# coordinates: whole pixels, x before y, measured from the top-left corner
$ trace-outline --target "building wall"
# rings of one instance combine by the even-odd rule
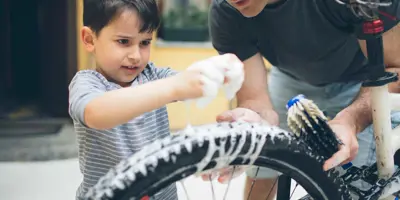
[[[199,9],[203,10],[207,9],[208,6],[210,2],[210,0],[188,0],[189,4],[194,5],[196,5]],[[158,1],[163,1],[164,9],[165,12],[169,11],[171,8],[175,7],[178,2],[182,0],[160,0]]]

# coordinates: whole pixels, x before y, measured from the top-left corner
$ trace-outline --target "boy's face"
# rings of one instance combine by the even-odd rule
[[[139,33],[141,22],[135,11],[125,10],[117,17],[101,30],[97,35],[90,30],[89,28],[85,27],[82,30],[82,38],[88,51],[93,53],[96,61],[96,69],[108,79],[124,87],[129,86],[132,81],[141,73],[148,63],[150,54],[150,44],[152,37],[152,33]]]

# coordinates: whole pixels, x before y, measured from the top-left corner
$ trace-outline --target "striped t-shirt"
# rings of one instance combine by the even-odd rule
[[[78,138],[80,170],[83,175],[83,181],[77,191],[76,198],[81,199],[91,186],[96,184],[98,180],[123,159],[126,158],[139,150],[146,145],[155,140],[170,135],[169,123],[167,110],[165,106],[143,114],[133,119],[129,122],[107,130],[98,130],[87,127],[84,121],[84,110],[88,102],[108,91],[120,89],[122,87],[117,84],[109,81],[101,74],[94,70],[82,70],[75,75],[69,86],[69,111],[70,115],[73,120],[76,133]],[[152,81],[170,76],[177,73],[169,68],[157,68],[150,62],[142,73],[136,77],[131,86],[134,87]],[[167,200],[177,200],[176,184],[172,184],[152,197],[152,199]]]

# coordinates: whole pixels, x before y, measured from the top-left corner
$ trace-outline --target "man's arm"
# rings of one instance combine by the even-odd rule
[[[400,53],[400,29],[398,24],[400,17],[400,5],[399,1],[394,0],[390,6],[386,7],[379,7],[380,18],[384,23],[384,29],[385,33],[383,35],[385,64],[387,67],[387,71],[391,71],[393,72],[400,71],[400,57],[398,56]],[[327,18],[337,27],[355,34],[359,39],[360,46],[365,55],[367,56],[366,46],[363,33],[362,19],[355,16],[347,6],[342,5],[330,0],[321,1],[320,6],[326,14]],[[340,112],[334,119],[354,126],[356,133],[359,133],[365,129],[372,121],[372,115],[370,97],[370,88],[362,88],[359,94],[352,104]],[[389,88],[390,92],[399,92],[399,82],[395,83],[390,83]]]
[[[270,123],[276,125],[278,124],[278,117],[274,111],[273,112],[273,107],[267,91],[267,74],[264,62],[261,55],[257,53],[243,62],[244,63],[245,77],[244,81],[240,90],[238,91],[237,96],[238,107],[247,108],[252,110],[258,113],[262,118],[266,120]]]
[[[359,133],[365,129],[368,125],[372,123],[372,114],[370,98],[370,88],[362,88],[358,96],[354,102],[349,106],[338,114],[337,118],[345,120],[349,120],[349,122],[353,122],[355,126],[356,133]],[[392,72],[400,73],[400,26],[398,23],[396,26],[384,33],[382,37],[384,45],[384,61],[386,66],[387,66],[386,70]],[[398,81],[393,83],[389,84],[389,91],[393,93],[400,93],[400,81]],[[366,57],[367,55],[366,43],[365,40],[359,40],[360,46]]]
[[[251,109],[259,114],[270,123],[276,125],[278,120],[277,114],[273,111],[271,102],[267,92],[267,80],[266,69],[262,57],[258,52],[258,48],[254,42],[258,38],[251,38],[252,36],[243,28],[244,18],[241,14],[236,11],[226,2],[213,1],[210,10],[209,23],[212,42],[214,47],[220,54],[229,53],[235,54],[239,59],[243,61],[244,65],[245,78],[241,88],[237,93],[238,108],[239,107]]]
[[[386,70],[391,72],[400,73],[400,24],[397,24],[396,26],[392,28],[388,31],[383,34],[384,57],[384,61],[386,66]],[[400,81],[397,82],[389,84],[389,91],[395,93],[400,93]],[[362,50],[365,56],[367,56],[366,41],[364,40],[359,40],[359,43]]]

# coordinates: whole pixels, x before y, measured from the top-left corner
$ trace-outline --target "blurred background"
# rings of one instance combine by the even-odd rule
[[[76,72],[93,66],[92,60],[82,47],[79,39],[80,29],[82,25],[82,0],[34,0],[26,1],[0,0],[0,99],[0,200],[61,200],[74,199],[76,190],[81,180],[77,158],[76,137],[68,113],[68,84]],[[183,70],[192,63],[198,60],[217,55],[210,42],[207,23],[210,0],[158,0],[159,6],[162,16],[162,25],[156,35],[152,45],[151,59],[157,66],[170,67],[179,70]],[[186,106],[181,103],[170,104],[168,107],[172,131],[185,127],[189,119],[192,124],[214,123],[216,115],[229,108],[230,104],[221,93],[207,108],[200,110],[192,105],[189,116],[185,111]],[[203,194],[210,194],[210,186],[192,177],[189,183],[199,199],[204,199]],[[240,199],[242,190],[243,176],[231,185],[232,196],[228,199]],[[224,186],[219,185],[216,191],[222,194]]]

